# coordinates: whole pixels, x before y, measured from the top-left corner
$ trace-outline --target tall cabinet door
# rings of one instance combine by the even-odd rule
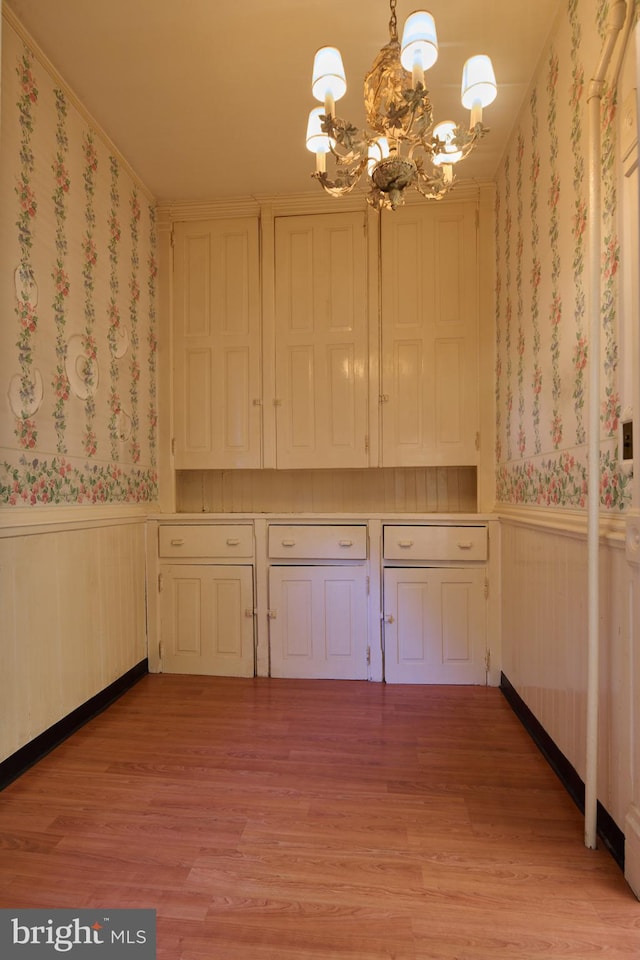
[[[261,365],[258,221],[255,217],[176,224],[174,238],[174,378],[175,464],[177,469],[240,468],[260,467],[261,460]]]
[[[312,467],[360,467],[368,464],[367,435],[367,375],[368,353],[365,215],[361,213],[277,218],[275,226],[275,329],[277,416],[277,466],[281,468]]]
[[[365,568],[356,566],[308,566],[272,567],[269,572],[270,643],[271,677],[326,679],[367,679],[367,581]]]
[[[161,575],[161,622],[160,627],[162,671],[172,673],[250,677],[254,676],[253,581],[253,567],[240,565],[185,564],[163,567]]]
[[[384,645],[385,681],[392,683],[459,684],[486,684],[486,626],[485,569],[461,568],[387,568],[384,572]]]
[[[473,202],[446,202],[405,207],[382,219],[381,268],[382,356],[382,457],[384,466],[469,465],[477,463],[478,399],[478,325],[476,235],[476,208]]]

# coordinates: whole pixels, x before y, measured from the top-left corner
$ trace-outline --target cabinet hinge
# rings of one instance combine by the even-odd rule
[[[172,249],[174,248],[175,244],[175,228],[172,226],[170,234],[170,245]]]
[[[479,229],[480,223],[480,217],[479,210],[477,207],[475,210],[475,223],[476,229]]]
[[[488,649],[485,655],[485,660],[486,672],[488,673],[490,670],[491,658],[491,654],[489,650]]]
[[[364,443],[364,447],[365,451],[369,451],[369,436],[365,434]]]
[[[162,662],[163,656],[163,643],[164,642],[160,641],[158,646],[158,650],[159,658]]]
[[[366,577],[366,594],[370,596],[370,577],[368,574]]]
[[[367,665],[371,665],[371,650],[370,646],[367,646],[366,651],[366,661]]]
[[[176,440],[174,436],[171,440],[171,454],[175,456],[176,444]]]
[[[480,448],[480,432],[478,431],[475,436],[475,447],[478,452]]]
[[[485,578],[484,585],[484,595],[485,599],[488,599],[489,595],[489,582],[488,578]]]
[[[163,574],[161,573],[159,574],[158,575],[158,593],[162,592],[163,584]]]

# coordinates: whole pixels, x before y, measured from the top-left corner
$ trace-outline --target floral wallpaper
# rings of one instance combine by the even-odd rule
[[[498,174],[496,209],[497,264],[496,423],[497,500],[503,503],[581,508],[586,507],[587,477],[586,367],[590,352],[588,344],[586,234],[588,223],[587,194],[587,70],[594,70],[599,57],[609,5],[608,0],[562,0],[559,18]],[[618,273],[620,246],[617,221],[616,154],[616,93],[609,88],[602,99],[602,191],[601,320],[602,324],[601,469],[600,494],[602,508],[620,511],[631,504],[631,476],[620,466],[618,446],[622,403],[618,387]]]
[[[7,23],[2,36],[2,150],[0,156],[0,311],[0,503],[4,506],[155,501],[157,497],[156,310],[157,284],[157,242],[154,204],[105,140],[76,107],[72,95],[40,64],[36,54]]]

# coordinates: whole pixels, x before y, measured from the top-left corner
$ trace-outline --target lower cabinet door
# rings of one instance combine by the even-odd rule
[[[384,679],[390,683],[443,684],[486,684],[486,621],[485,570],[476,568],[387,568],[384,572]]]
[[[163,672],[170,673],[254,677],[253,575],[252,566],[232,565],[189,565],[166,566],[162,567],[161,610],[161,656]]]
[[[364,567],[330,566],[271,567],[269,575],[270,639],[270,671],[272,677],[334,679],[367,679],[367,581]]]

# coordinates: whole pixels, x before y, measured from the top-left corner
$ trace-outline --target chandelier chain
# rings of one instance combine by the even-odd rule
[[[397,0],[390,0],[390,4],[391,16],[389,24],[390,39],[393,41],[398,39],[397,28],[397,19],[396,12]]]

